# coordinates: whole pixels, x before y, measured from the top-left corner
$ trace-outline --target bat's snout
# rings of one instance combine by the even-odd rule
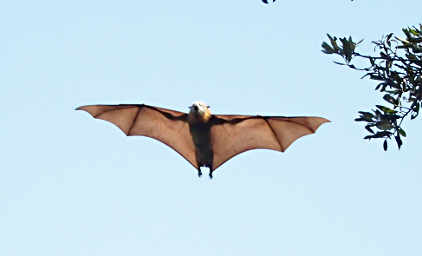
[[[189,106],[189,109],[194,111],[197,112],[198,112],[199,109],[197,105],[191,105],[193,106]]]

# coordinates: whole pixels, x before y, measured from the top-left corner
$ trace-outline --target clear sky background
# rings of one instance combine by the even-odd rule
[[[206,1],[181,0],[137,1],[76,1],[5,1],[0,7],[0,103],[2,107],[0,118],[0,255],[87,255],[244,255],[351,256],[422,255],[422,171],[420,167],[421,119],[406,123],[408,138],[400,152],[391,143],[389,152],[383,152],[381,143],[361,140],[365,133],[360,124],[353,122],[358,110],[367,109],[375,103],[374,82],[359,79],[362,74],[331,63],[334,57],[322,54],[320,45],[327,33],[364,38],[363,49],[372,50],[371,42],[390,32],[400,33],[401,28],[421,22],[421,1],[358,1],[281,1],[267,6],[258,0]],[[234,158],[218,169],[212,181],[205,175],[199,179],[194,168],[174,151],[159,142],[143,137],[127,137],[113,125],[90,117],[87,113],[73,111],[76,106],[91,104],[143,103],[184,111],[195,99],[207,102],[214,113],[277,115],[314,115],[326,117],[334,122],[322,126],[316,134],[299,139],[284,153],[267,150],[249,151]]]

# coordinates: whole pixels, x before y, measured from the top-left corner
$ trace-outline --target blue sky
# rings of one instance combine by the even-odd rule
[[[362,75],[331,63],[334,58],[322,54],[320,47],[326,33],[364,38],[363,49],[372,50],[371,42],[390,32],[400,33],[402,27],[420,23],[420,1],[318,1],[304,2],[282,1],[266,6],[258,0],[208,1],[74,1],[67,3],[52,1],[7,1],[0,7],[0,73],[2,114],[0,118],[1,132],[0,209],[0,255],[300,255],[371,255],[421,255],[422,208],[420,203],[422,174],[420,168],[420,119],[405,124],[408,138],[400,152],[393,146],[386,154],[379,143],[363,141],[364,129],[353,121],[357,111],[370,107],[376,102],[373,82],[358,79]],[[299,139],[284,153],[266,150],[249,151],[234,158],[218,169],[211,182],[206,175],[199,180],[191,165],[173,151],[157,141],[142,137],[127,137],[111,124],[93,119],[86,113],[73,111],[75,107],[88,104],[143,103],[185,111],[195,99],[207,102],[214,113],[277,115],[318,115],[334,121],[321,127],[316,134]]]

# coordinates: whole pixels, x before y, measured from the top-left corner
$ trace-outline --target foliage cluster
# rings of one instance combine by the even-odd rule
[[[406,38],[401,38],[391,33],[381,38],[381,40],[372,42],[374,46],[374,54],[370,55],[362,54],[357,51],[357,47],[362,41],[357,42],[353,41],[352,36],[340,38],[328,35],[329,41],[322,43],[322,51],[326,54],[334,54],[342,57],[343,61],[334,63],[365,73],[361,78],[369,78],[377,83],[375,89],[381,93],[382,97],[386,104],[380,105],[375,105],[374,109],[367,111],[359,111],[359,116],[354,120],[360,122],[365,122],[365,128],[369,134],[363,139],[384,139],[383,147],[386,151],[388,146],[387,141],[394,138],[399,148],[402,146],[402,137],[406,137],[406,133],[403,127],[403,121],[409,118],[414,119],[417,117],[422,106],[422,24],[418,27],[409,27],[402,30]],[[364,66],[357,66],[351,62],[356,58],[363,59]]]

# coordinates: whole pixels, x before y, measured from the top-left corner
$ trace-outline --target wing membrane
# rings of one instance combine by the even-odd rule
[[[294,141],[303,136],[314,133],[321,124],[330,121],[320,117],[292,117],[270,116],[255,116],[233,115],[218,115],[213,119],[214,125],[211,126],[211,141],[214,154],[213,165],[214,170],[236,155],[249,150],[256,149],[269,149],[284,152]]]
[[[118,127],[128,136],[146,136],[157,140],[169,146],[181,155],[197,169],[197,164],[195,154],[195,148],[189,130],[187,119],[187,114],[172,110],[161,108],[140,104],[135,104],[131,105],[95,105],[81,106],[76,110],[83,110],[89,113],[95,118],[111,122]]]

